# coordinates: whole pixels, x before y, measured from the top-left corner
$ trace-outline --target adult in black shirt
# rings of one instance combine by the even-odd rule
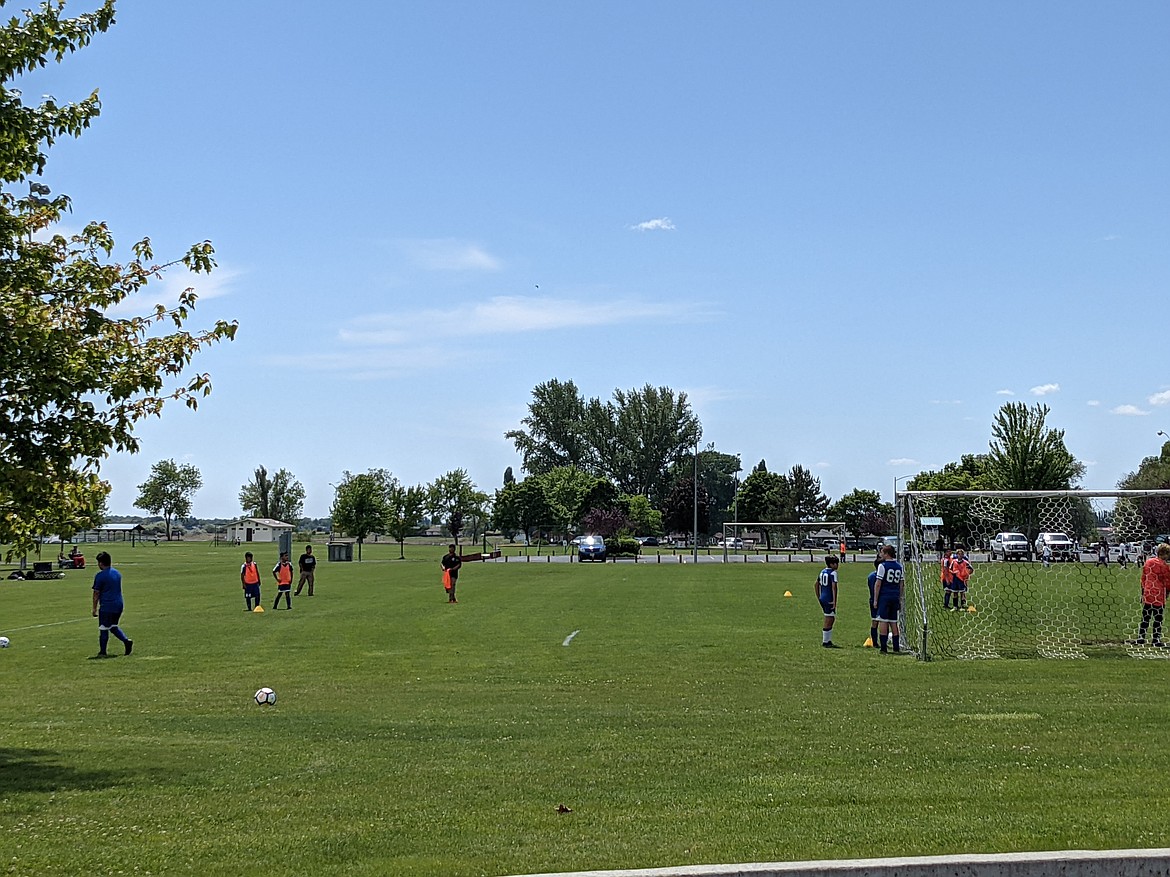
[[[308,596],[314,596],[314,577],[317,558],[312,554],[312,545],[305,545],[305,552],[299,557],[298,564],[300,576],[295,595],[299,596],[304,585],[308,583]]]

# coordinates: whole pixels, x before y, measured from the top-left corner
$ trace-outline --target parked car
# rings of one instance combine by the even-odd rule
[[[606,559],[606,547],[604,539],[599,536],[583,536],[578,544],[578,561],[600,561],[604,562]]]
[[[718,545],[728,550],[738,550],[743,549],[744,543],[742,539],[737,537],[729,538]]]
[[[1037,556],[1042,556],[1046,547],[1050,549],[1052,559],[1070,561],[1077,559],[1072,541],[1064,532],[1041,532],[1036,539],[1035,548]]]
[[[992,538],[989,550],[991,560],[1029,560],[1031,556],[1031,547],[1026,536],[1017,532],[999,532]]]
[[[644,546],[658,547],[659,543],[658,537],[648,536],[646,537],[639,537],[639,542]]]

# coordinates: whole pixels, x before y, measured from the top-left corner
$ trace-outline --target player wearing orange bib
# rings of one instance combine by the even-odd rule
[[[953,609],[957,611],[966,609],[968,585],[968,581],[973,571],[973,567],[965,555],[965,550],[961,548],[956,548],[950,564],[953,577],[951,586],[954,594],[954,602]]]
[[[273,568],[272,572],[278,588],[277,596],[273,606],[274,611],[278,608],[281,596],[285,596],[286,608],[291,610],[291,588],[293,572],[288,553],[282,551],[278,564]]]
[[[953,583],[954,577],[951,565],[952,559],[950,550],[945,550],[940,565],[940,579],[944,592],[944,609],[949,609],[953,590]]]
[[[254,604],[259,607],[261,599],[260,583],[261,581],[259,571],[251,552],[246,552],[244,563],[241,568],[241,581],[247,608],[246,611],[252,611]]]

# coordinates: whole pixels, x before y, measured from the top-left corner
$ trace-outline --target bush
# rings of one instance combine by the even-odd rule
[[[605,539],[607,555],[611,557],[630,556],[635,556],[640,553],[641,545],[637,539],[627,536],[616,536]]]

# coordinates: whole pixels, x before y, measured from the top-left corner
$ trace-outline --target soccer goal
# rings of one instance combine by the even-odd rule
[[[1005,657],[1084,658],[1094,654],[1122,654],[1137,658],[1170,658],[1170,650],[1155,645],[1154,618],[1142,631],[1141,564],[1153,553],[1170,516],[1170,490],[1060,490],[1052,491],[909,491],[896,493],[897,529],[907,576],[904,597],[905,642],[924,660],[939,657],[968,659]],[[944,557],[962,547],[971,565],[965,588],[944,584]]]
[[[845,540],[845,526],[844,522],[820,521],[792,522],[735,522],[724,522],[722,543],[725,557],[731,551],[738,551],[746,546],[745,536],[748,540],[755,538],[766,546],[775,549],[793,549],[837,553],[839,544]]]

